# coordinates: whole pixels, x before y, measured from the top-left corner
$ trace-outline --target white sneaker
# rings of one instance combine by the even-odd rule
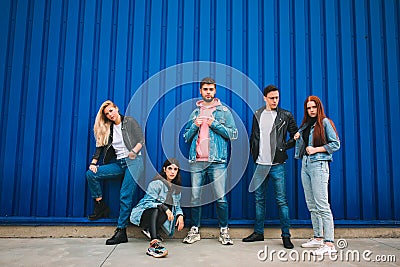
[[[321,247],[322,244],[323,246],[323,240],[318,240],[314,238],[311,239],[305,243],[302,244],[301,247],[306,248],[317,248]]]
[[[219,242],[220,242],[224,245],[233,245],[233,241],[232,241],[228,232],[228,228],[224,228],[226,229],[221,229],[219,238]]]
[[[337,251],[334,246],[331,247],[325,244],[319,248],[313,251],[311,251],[311,254],[315,256],[319,256],[330,255],[336,253],[337,253]]]
[[[193,226],[192,226],[186,237],[184,238],[182,242],[184,243],[191,244],[195,242],[200,240],[201,239],[200,234],[197,227]]]

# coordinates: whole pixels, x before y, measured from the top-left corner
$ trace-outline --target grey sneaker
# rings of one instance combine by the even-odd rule
[[[233,242],[230,237],[228,230],[228,228],[224,229],[221,229],[219,238],[219,242],[220,242],[224,245],[233,245]]]
[[[191,244],[195,242],[200,240],[200,234],[198,230],[198,228],[193,226],[189,231],[187,235],[183,240],[182,242],[184,243]]]

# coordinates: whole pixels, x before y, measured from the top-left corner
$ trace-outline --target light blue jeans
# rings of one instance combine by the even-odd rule
[[[195,162],[191,164],[191,178],[192,190],[191,203],[193,207],[191,208],[192,222],[193,226],[199,227],[201,223],[201,205],[209,203],[216,199],[217,211],[216,209],[219,225],[221,227],[228,227],[228,203],[225,196],[225,188],[227,176],[227,169],[225,163]],[[207,174],[210,181],[210,183],[205,186],[204,185]],[[205,191],[204,197],[202,200],[201,198],[203,188]],[[213,192],[208,191],[211,187]]]
[[[256,164],[256,168],[253,177],[254,180],[257,185],[255,192],[256,218],[255,219],[254,231],[260,234],[264,234],[264,224],[266,208],[266,195],[268,183],[268,180],[271,179],[273,183],[274,189],[275,199],[279,209],[279,213],[282,236],[290,237],[290,227],[289,210],[287,201],[286,196],[286,178],[285,163],[277,165],[264,165]]]
[[[314,237],[321,238],[323,237],[325,242],[334,242],[334,226],[333,217],[328,200],[329,165],[328,161],[317,161],[311,162],[309,156],[303,156],[302,163],[301,178],[308,210],[310,211],[312,224],[314,233]]]
[[[90,170],[87,171],[86,175],[89,187],[93,198],[102,197],[101,181],[108,179],[123,179],[122,185],[120,191],[120,211],[118,221],[118,228],[126,228],[128,224],[131,211],[133,207],[133,196],[137,186],[136,182],[142,174],[144,169],[142,156],[138,155],[135,159],[123,158],[109,164],[98,166],[96,174]]]

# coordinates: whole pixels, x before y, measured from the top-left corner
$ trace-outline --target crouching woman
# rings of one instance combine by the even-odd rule
[[[179,162],[174,158],[165,160],[162,169],[156,177],[149,184],[145,195],[133,209],[131,213],[130,220],[133,224],[142,228],[144,234],[149,233],[150,237],[150,245],[146,253],[150,256],[157,257],[155,258],[165,257],[168,253],[167,249],[161,244],[160,232],[161,228],[167,235],[172,236],[174,233],[175,225],[180,232],[184,226],[183,212],[180,206],[181,192],[181,178],[179,166]]]

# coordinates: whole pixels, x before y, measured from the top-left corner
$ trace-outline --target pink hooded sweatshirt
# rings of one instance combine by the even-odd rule
[[[200,112],[198,116],[199,118],[203,118],[204,119],[202,124],[200,125],[200,129],[199,134],[196,145],[196,160],[199,161],[208,161],[209,153],[209,126],[206,119],[208,118],[212,118],[212,114],[215,110],[217,106],[221,105],[220,100],[216,98],[214,98],[212,105],[208,106],[204,106],[204,101],[202,100],[197,101],[196,105],[200,108]]]

